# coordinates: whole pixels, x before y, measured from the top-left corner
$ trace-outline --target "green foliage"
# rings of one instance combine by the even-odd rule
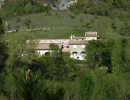
[[[50,44],[50,49],[53,50],[50,59],[51,57],[52,63],[52,67],[51,65],[52,69],[50,69],[50,71],[53,70],[51,74],[52,79],[56,80],[54,79],[58,80],[62,79],[62,76],[64,76],[64,63],[61,53],[60,47],[59,46],[54,44]]]
[[[123,39],[107,40],[89,41],[86,47],[87,55],[89,57],[86,57],[87,65],[83,62],[71,59],[68,53],[62,53],[58,46],[59,45],[51,44],[50,47],[52,51],[53,49],[52,56],[47,55],[38,57],[34,55],[35,56],[30,56],[30,54],[20,59],[17,57],[19,52],[17,48],[15,52],[13,49],[17,47],[19,48],[23,42],[25,46],[23,51],[31,53],[33,43],[30,40],[30,44],[26,45],[24,41],[20,41],[13,48],[11,44],[12,49],[9,54],[10,57],[12,53],[13,59],[9,61],[15,65],[11,65],[11,67],[15,66],[12,71],[2,75],[0,74],[1,79],[5,79],[0,81],[2,86],[0,89],[1,94],[7,97],[13,99],[24,100],[36,100],[36,99],[40,100],[44,98],[46,100],[69,100],[76,99],[87,100],[85,99],[92,100],[112,100],[129,99],[130,89],[130,83],[129,79],[130,75],[129,70],[130,55],[129,51],[130,47],[129,48],[130,43],[129,39],[125,38]],[[26,69],[30,67],[32,76],[31,83],[28,83],[26,77]],[[112,73],[107,73],[106,67],[110,68],[113,67]],[[23,68],[18,69],[20,61],[22,61],[21,66],[22,64]],[[26,37],[21,40],[26,40]],[[5,67],[9,70],[7,66]]]
[[[46,16],[46,14],[45,13],[33,14],[26,15],[15,17],[10,18],[12,19],[7,18],[7,21],[9,25],[9,30],[14,29],[15,29],[15,26],[19,26],[18,29],[19,31],[12,34],[7,33],[6,38],[6,39],[10,39],[15,40],[20,38],[22,36],[20,35],[26,34],[33,35],[35,39],[44,38],[48,39],[49,38],[53,39],[64,38],[68,38],[72,33],[76,36],[83,36],[86,31],[97,31],[100,37],[104,39],[105,38],[117,38],[121,37],[121,36],[117,34],[118,30],[119,29],[124,25],[124,21],[120,21],[118,18],[114,19],[115,26],[116,24],[116,31],[112,31],[115,30],[111,26],[112,21],[113,23],[113,19],[111,19],[108,17],[101,16],[95,15],[85,14],[79,13],[73,20],[69,17],[67,12],[65,11],[52,11],[51,14],[51,16]],[[23,31],[28,28],[27,27],[25,24],[22,24],[29,18],[30,21],[31,19],[30,27],[30,31]],[[21,20],[20,22],[16,22],[17,18],[20,18]],[[54,14],[57,12],[58,14],[58,16]],[[127,21],[128,23],[129,26],[129,21]]]
[[[93,77],[88,74],[85,75],[85,76],[80,79],[80,88],[81,100],[90,100],[91,96],[92,96],[94,87],[94,83],[92,79],[92,78]]]
[[[86,58],[87,66],[91,68],[92,69],[97,68],[95,67],[100,67],[105,66],[109,69],[107,70],[111,72],[112,68],[111,59],[111,51],[113,47],[114,42],[113,40],[109,41],[108,39],[108,41],[104,41],[100,40],[96,41],[92,40],[94,41],[89,41],[89,42],[86,46],[86,53],[87,51],[86,56]]]
[[[130,59],[128,55],[129,55],[129,50],[128,52],[129,46],[129,40],[124,38],[115,42],[114,47],[112,54],[112,63],[114,70],[115,71],[119,73],[125,73],[129,72],[130,68],[129,70],[129,61]]]
[[[50,82],[51,83],[47,84],[41,71],[37,70],[39,71],[32,72],[31,70],[31,79],[28,83],[27,76],[27,72],[24,71],[26,70],[21,69],[17,69],[19,70],[16,70],[13,76],[14,78],[14,80],[13,80],[15,84],[18,97],[17,98],[21,100],[23,99],[26,100],[63,100],[64,95],[65,93],[64,89],[60,86],[56,84],[55,83],[50,81]]]
[[[114,99],[115,100],[119,100],[118,90],[120,89],[118,81],[116,80],[117,78],[118,77],[110,74],[108,74],[106,73],[106,69],[104,68],[100,69],[97,69],[92,72],[94,84],[94,88],[93,92],[94,91],[92,95],[92,100],[110,100]]]
[[[69,14],[69,16],[71,19],[75,19],[75,15]]]
[[[129,38],[130,34],[130,27],[127,27],[127,25],[126,26],[119,29],[118,34],[124,36],[128,36]],[[128,23],[124,23],[126,24]]]
[[[4,92],[5,94],[5,84],[4,86],[5,82],[5,74],[4,73],[0,73],[0,94],[4,94],[5,96]]]
[[[3,36],[4,32],[4,28],[3,23],[1,17],[0,20],[0,39],[2,34]]]
[[[116,29],[116,25],[114,19],[111,24],[111,27],[114,29]]]
[[[19,16],[16,20],[16,21],[18,24],[21,20]]]
[[[10,0],[6,0],[5,3],[5,5],[3,9],[2,9],[5,13],[4,12],[4,16],[10,16],[14,15],[14,16],[22,14],[30,13],[39,12],[45,12],[49,10],[51,8],[47,6],[44,6],[44,2],[39,0],[35,1],[37,0],[21,0],[23,1],[19,0],[15,0],[11,1]]]
[[[28,19],[24,21],[26,22],[22,23],[25,24],[25,25],[29,30],[30,28],[31,21],[32,20]]]
[[[55,50],[49,54],[51,55],[46,55],[42,56],[31,64],[31,69],[32,67],[34,71],[38,69],[37,68],[41,69],[46,79],[58,81],[71,80],[73,81],[75,79],[74,75],[75,77],[78,73],[77,74],[77,69],[75,65],[75,62],[77,61],[75,61],[69,57],[69,53],[62,53],[61,51],[57,51],[59,50],[59,46],[58,48],[57,45],[53,44],[52,43],[50,48],[54,48],[51,50]]]
[[[36,73],[31,72],[31,82],[28,82],[26,76],[27,78],[25,70],[19,69],[21,70],[16,71],[16,73],[14,75],[14,82],[16,86],[17,90],[18,98],[22,100],[22,98],[25,100],[42,100],[40,99],[49,100],[47,99],[46,99],[47,87],[46,89],[44,78],[42,75],[43,74],[39,71],[35,72]]]
[[[80,80],[80,90],[81,100],[111,100],[115,99],[113,100],[119,100],[120,98],[121,93],[122,95],[122,90],[121,90],[123,87],[122,83],[120,83],[120,81],[124,82],[123,81],[119,79],[122,77],[115,74],[108,74],[105,67],[101,68],[103,69],[98,69],[98,68],[88,73],[82,78]]]
[[[70,7],[69,9],[74,12],[76,11],[81,12],[86,14],[87,13],[91,14],[104,16],[108,16],[112,18],[113,18],[117,17],[121,14],[117,13],[121,11],[123,15],[123,16],[127,16],[129,12],[130,8],[130,6],[129,8],[130,2],[127,0],[95,0],[97,1],[91,0],[77,0],[77,3],[74,5],[70,6]],[[127,13],[124,13],[125,12]]]
[[[112,41],[90,41],[86,46],[86,52],[87,52],[86,56],[87,66],[92,69],[97,68],[95,67],[100,67],[105,66],[109,69],[107,70],[111,72],[113,68],[114,73],[115,72],[121,73],[125,73],[129,72],[130,68],[129,70],[129,60],[130,62],[129,53],[129,43],[130,41],[128,39],[124,38],[120,39],[115,41],[115,42],[111,40]]]
[[[9,56],[6,62],[6,70],[8,71],[12,71],[16,69],[14,68],[23,68],[23,67],[27,68],[29,64],[31,64],[33,60],[34,60],[38,58],[38,54],[36,52],[35,54],[35,49],[36,43],[33,41],[28,42],[30,43],[26,43],[26,38],[28,37],[24,36],[26,37],[22,37],[21,42],[19,39],[19,42],[17,41],[10,42],[9,46],[8,44],[9,51],[8,49],[8,54]]]
[[[51,54],[50,55],[52,56],[44,56],[40,58],[43,60],[43,61],[45,65],[45,71],[46,69],[45,75],[47,79],[61,81],[66,80],[70,80],[73,76],[75,73],[76,68],[75,68],[73,63],[71,59],[70,60],[69,55],[66,54],[61,52],[61,50],[60,50],[58,45],[52,44],[50,44],[50,49],[53,50]]]
[[[2,39],[4,34],[4,28],[1,17],[0,20],[0,72],[4,70],[5,66],[5,62],[8,56],[7,52],[8,50],[7,46],[7,42]]]
[[[5,63],[8,56],[7,51],[8,51],[7,44],[5,41],[0,41],[0,72],[4,71],[5,65],[6,67]]]
[[[47,99],[48,100],[64,100],[64,98],[63,98],[65,93],[64,89],[60,86],[55,85],[57,86],[55,86],[54,82],[53,85],[50,86],[48,90]]]
[[[89,41],[89,42],[86,46],[86,53],[87,51],[86,56],[88,68],[89,67],[93,69],[96,67],[100,67],[101,66],[101,62],[102,58],[101,57],[102,49],[104,46],[103,42],[99,40],[98,41],[92,40],[93,41]]]
[[[35,14],[24,16],[19,16],[20,20],[16,18],[8,19],[11,26],[11,28],[18,25],[22,26],[23,21],[25,21],[29,16],[29,20],[25,26],[29,28],[32,26],[49,27],[56,26],[68,26],[77,29],[66,31],[65,29],[55,30],[33,31],[29,32],[23,31],[10,34],[7,33],[7,35],[10,39],[8,49],[6,48],[6,44],[0,42],[0,66],[3,73],[3,69],[6,68],[7,74],[0,74],[0,93],[12,99],[13,96],[19,100],[24,98],[27,100],[31,98],[33,100],[42,100],[43,98],[46,100],[87,100],[124,100],[129,99],[130,91],[130,83],[129,79],[130,77],[129,73],[130,69],[129,67],[130,57],[129,47],[130,43],[129,39],[119,39],[120,35],[114,34],[113,29],[117,29],[123,25],[123,29],[120,29],[118,33],[122,35],[121,38],[124,36],[129,36],[129,21],[123,22],[127,17],[127,12],[130,7],[126,5],[126,0],[122,1],[122,0],[116,1],[118,0],[97,0],[93,2],[93,0],[78,0],[79,5],[75,4],[77,8],[73,7],[71,8],[76,10],[73,11],[80,13],[76,17],[72,20],[66,13],[62,12],[58,12],[58,15],[54,12],[50,12],[46,11],[49,16],[47,16],[43,13],[44,14]],[[105,38],[105,40],[94,41],[90,41],[86,46],[86,50],[87,54],[86,57],[87,65],[83,62],[75,60],[69,58],[69,54],[63,54],[57,45],[51,44],[50,47],[53,51],[51,56],[43,56],[39,57],[38,55],[34,53],[35,49],[34,48],[35,43],[30,42],[30,44],[26,46],[25,40],[27,40],[28,36],[23,38],[21,34],[31,34],[35,35],[35,38],[68,38],[71,32],[77,35],[83,36],[85,31],[93,31],[93,26],[98,31],[101,37]],[[26,5],[17,6],[17,9],[14,7],[11,8],[12,13],[16,14],[20,14],[37,11],[41,12],[42,8],[33,2],[27,0],[18,2],[24,2]],[[30,85],[31,91],[27,87],[27,83],[25,75],[25,71],[23,69],[17,70],[18,67],[27,68],[29,67],[32,71],[34,83]],[[3,56],[6,58],[6,50],[8,50],[9,56],[5,66],[5,60],[7,59],[2,60]],[[11,44],[11,40],[19,40],[21,36],[23,41],[21,41]],[[50,86],[48,83],[46,88],[45,80],[49,80],[51,84]],[[123,9],[119,15],[117,8]],[[107,73],[106,67],[111,71],[112,69],[112,73]],[[95,18],[91,15],[85,15],[86,13],[93,14],[95,14]],[[78,26],[83,26],[83,28],[79,29]],[[61,83],[65,88],[59,86]],[[114,38],[114,41],[110,39],[108,38]],[[108,16],[111,18],[104,17],[102,16]],[[84,15],[78,11],[85,13]],[[115,19],[118,15],[119,19]],[[9,69],[13,72],[8,72]],[[126,8],[123,8],[125,4]],[[127,2],[129,4],[130,4],[128,0]],[[16,12],[18,11],[18,13],[13,13]],[[14,73],[14,76],[11,74]],[[78,78],[83,77],[80,79]],[[54,84],[57,83],[57,85]]]

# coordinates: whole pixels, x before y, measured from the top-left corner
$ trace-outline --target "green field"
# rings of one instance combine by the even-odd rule
[[[9,25],[9,28],[12,29],[16,27],[19,27],[19,29],[27,28],[24,22],[29,19],[31,21],[30,26],[31,29],[45,28],[49,28],[52,30],[46,30],[28,31],[21,31],[13,33],[7,33],[6,35],[6,39],[20,39],[18,38],[22,36],[20,35],[30,35],[36,39],[43,39],[48,38],[52,39],[61,38],[69,38],[71,34],[74,34],[76,36],[84,36],[84,33],[87,31],[97,31],[99,36],[102,38],[114,38],[121,37],[117,35],[118,30],[124,25],[124,22],[119,20],[118,18],[112,19],[108,18],[110,17],[99,16],[84,14],[79,14],[81,13],[75,14],[70,12],[62,11],[53,11],[48,14],[46,13],[42,13],[26,15],[18,16],[6,19]],[[115,27],[116,25],[116,30],[114,30],[112,29],[112,25],[113,23]],[[20,19],[20,21],[16,21],[19,19]],[[73,29],[68,29],[68,28],[72,28]],[[129,22],[128,23],[129,25]],[[54,28],[56,29],[53,29]]]
[[[113,20],[107,17],[100,16],[96,16],[85,14],[80,14],[82,13],[76,14],[70,12],[62,11],[54,11],[52,12],[48,13],[50,14],[44,13],[32,14],[28,15],[18,16],[10,18],[7,18],[7,22],[8,22],[11,28],[15,28],[13,27],[20,25],[18,26],[25,27],[24,23],[27,19],[31,20],[31,27],[35,26],[36,27],[59,27],[63,26],[68,27],[78,27],[88,22],[89,22],[95,26],[101,25],[99,26],[104,26],[104,23],[106,27],[110,27],[111,22],[113,22]],[[122,24],[122,22],[117,19],[115,19],[115,23],[116,22],[118,27],[120,27]],[[20,19],[20,20],[18,23],[17,20],[19,17]]]

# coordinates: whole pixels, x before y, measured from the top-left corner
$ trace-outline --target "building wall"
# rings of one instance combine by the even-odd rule
[[[87,39],[85,39],[73,39],[73,41],[83,41]]]
[[[85,37],[87,39],[84,39],[88,41],[89,40],[97,40],[97,37]]]
[[[69,51],[70,49],[69,53],[70,51],[70,57],[75,59],[84,60],[85,56],[83,53],[84,51],[85,53],[85,44],[83,45],[69,45]]]
[[[51,40],[42,40],[38,43],[61,43],[63,46],[62,51],[65,52],[69,52],[70,53],[70,57],[74,59],[83,60],[85,59],[85,44],[80,44],[76,45],[78,44],[69,44],[70,39],[72,41],[79,41],[77,42],[81,41],[81,43],[83,43],[83,41],[96,40],[97,40],[97,36],[93,37],[88,36],[90,37],[84,36],[86,37],[81,37],[77,38],[79,37],[73,37],[72,34],[69,41],[69,39],[65,39],[61,40],[63,39]],[[42,55],[45,55],[45,53],[50,52],[52,52],[52,50],[37,50],[38,53]]]
[[[37,52],[41,55],[45,55],[45,53],[50,52],[52,52],[52,50],[37,50]]]

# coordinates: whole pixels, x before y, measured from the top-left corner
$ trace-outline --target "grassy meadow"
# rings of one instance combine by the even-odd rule
[[[8,21],[9,29],[13,29],[17,27],[20,29],[24,29],[27,28],[25,22],[26,20],[30,20],[29,27],[32,29],[46,28],[50,28],[50,30],[43,30],[21,31],[13,33],[7,33],[6,35],[6,39],[16,39],[16,40],[20,38],[20,37],[24,35],[28,35],[34,38],[35,39],[50,39],[65,38],[69,38],[71,34],[75,35],[76,36],[84,36],[84,33],[87,31],[97,31],[99,36],[102,38],[116,38],[121,36],[117,35],[118,31],[120,28],[120,27],[124,26],[124,21],[119,20],[118,18],[112,19],[108,17],[91,15],[78,13],[74,13],[63,11],[52,11],[48,13],[41,13],[25,15],[6,18],[7,23]],[[113,29],[113,27],[116,27],[116,29]],[[128,23],[129,25],[129,22]],[[56,29],[53,29],[54,28]]]

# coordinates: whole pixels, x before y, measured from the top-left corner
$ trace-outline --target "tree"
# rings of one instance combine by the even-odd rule
[[[104,48],[103,46],[101,56],[102,60],[101,59],[102,66],[106,66],[108,68],[108,72],[110,72],[111,74],[112,70],[112,63],[111,56],[114,43],[114,40],[110,39],[112,40],[108,40],[104,42]]]
[[[101,54],[102,56],[102,51],[104,46],[103,42],[99,40],[96,41],[94,40],[90,41],[89,41],[87,45],[86,43],[86,49],[85,47],[86,51],[86,56],[87,66],[91,69],[93,69],[97,67],[101,67],[102,63],[101,62],[102,58]]]
[[[0,19],[0,36],[4,34],[4,28],[1,17]]]
[[[120,83],[118,79],[119,79],[119,77],[115,75],[107,73],[105,68],[101,68],[103,69],[95,69],[95,70],[91,72],[93,81],[94,83],[94,88],[93,93],[91,98],[93,99],[91,100],[110,100],[114,99],[115,100],[119,100],[120,94],[119,92],[120,88]]]
[[[112,29],[116,30],[114,29],[116,29],[116,24],[114,20],[113,20],[111,24]]]
[[[112,41],[114,40],[109,41],[109,40],[104,41],[102,40],[96,40],[98,41],[92,40],[91,42],[90,40],[88,44],[86,44],[86,61],[89,68],[90,66],[90,69],[95,69],[97,67],[103,67],[103,66],[107,67],[109,72],[113,71],[112,70],[111,57],[111,51],[113,47],[114,42]]]
[[[14,74],[14,82],[16,86],[18,98],[20,99],[23,98],[25,100],[47,100],[47,96],[46,98],[47,93],[47,89],[45,83],[44,78],[41,72],[39,71],[38,71],[34,73],[32,71],[26,74],[25,70],[21,69],[17,70]],[[27,78],[29,73],[31,74],[30,78]]]
[[[112,65],[114,69],[114,71],[121,73],[119,72],[125,72],[125,69],[127,72],[126,68],[128,65],[127,64],[125,50],[127,43],[128,42],[127,39],[123,39],[115,41],[114,47],[112,51],[112,59],[111,57],[112,61]]]
[[[0,97],[1,99],[1,95],[5,95],[6,94],[5,89],[5,74],[4,73],[0,73]]]
[[[52,82],[52,85],[49,86],[47,94],[47,100],[64,100],[64,96],[65,92],[63,87],[59,86]]]
[[[126,27],[121,27],[118,32],[119,35],[126,36],[130,36],[130,27],[124,26]]]
[[[17,99],[32,100],[63,100],[64,93],[65,93],[64,89],[60,86],[56,85],[52,82],[52,84],[50,85],[46,84],[46,82],[44,78],[44,76],[40,70],[33,72],[29,69],[28,71],[25,71],[25,69],[17,69],[14,74],[13,76],[14,78],[14,80],[13,80],[16,87],[17,94],[16,92],[17,96],[18,95]]]
[[[4,34],[4,28],[2,23],[2,19],[0,17],[0,72],[2,72],[4,70],[5,66],[5,62],[8,56],[7,53],[7,42],[2,39],[2,35]]]
[[[48,70],[50,73],[50,78],[53,80],[62,80],[65,74],[65,63],[62,56],[62,52],[58,45],[54,44],[50,44],[50,48],[52,51],[50,58],[51,64]]]
[[[129,46],[130,42],[129,39],[123,38],[121,39],[120,39],[116,41],[115,42],[115,43],[113,47],[112,54],[112,59],[111,57],[112,61],[112,64],[114,71],[115,72],[119,74],[124,73],[125,74],[129,73],[130,69],[129,65],[130,65],[129,61],[130,62],[129,52],[130,54],[129,49],[130,47]]]
[[[83,77],[80,79],[80,88],[81,100],[91,100],[91,97],[93,93],[94,87],[94,83],[92,79],[92,75],[91,77],[90,74],[91,73],[87,74]]]
[[[45,64],[43,65],[42,63],[41,68],[43,68],[42,70],[44,73],[46,79],[58,81],[68,80],[72,80],[74,79],[74,75],[78,74],[76,72],[77,68],[74,65],[74,60],[69,57],[69,53],[64,53],[60,50],[62,49],[59,49],[59,46],[55,44],[50,44],[50,48],[52,51],[50,54],[50,55],[41,56],[39,60]]]
[[[30,38],[25,36],[22,37],[21,35],[22,40],[21,38],[19,41],[15,41],[9,42],[11,43],[7,46],[9,47],[8,54],[9,56],[6,62],[6,71],[13,71],[17,68],[19,67],[20,68],[26,67],[30,64],[35,60],[38,58],[38,54],[39,53],[35,52],[36,43],[35,41],[31,41],[31,38],[30,41],[27,42],[26,40]]]
[[[24,24],[29,30],[30,28],[31,23],[32,23],[30,19],[26,19],[28,20],[25,20]]]
[[[6,61],[8,57],[7,50],[8,52],[7,43],[4,41],[0,41],[0,72],[1,72],[5,70],[6,62]]]

